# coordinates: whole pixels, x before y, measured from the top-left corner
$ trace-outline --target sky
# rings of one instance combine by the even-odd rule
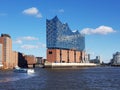
[[[85,48],[86,52],[90,54],[92,59],[96,57],[96,56],[100,56],[102,61],[105,62],[109,62],[115,52],[120,51],[120,5],[120,0],[0,0],[0,34],[5,33],[10,35],[12,39],[12,47],[14,51],[22,52],[23,53],[42,57],[46,58],[46,19],[51,19],[55,16],[57,15],[61,22],[66,23],[66,21],[71,29],[72,30],[80,30],[78,31],[85,34]]]

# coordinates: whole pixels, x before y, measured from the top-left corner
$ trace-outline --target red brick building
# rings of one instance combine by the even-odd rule
[[[32,68],[34,64],[35,66],[36,62],[36,57],[32,55],[25,55],[24,57],[27,62],[29,68],[30,67],[32,66]]]
[[[12,41],[11,37],[7,34],[1,34],[0,41],[0,42],[2,45],[2,60],[3,68],[7,69],[8,68],[13,68],[14,66],[13,67],[12,56]]]
[[[78,51],[74,50],[70,50],[60,49],[47,49],[47,60],[48,62],[52,62],[61,63],[59,62],[68,63],[78,63],[82,62],[83,58],[84,60],[85,52]]]

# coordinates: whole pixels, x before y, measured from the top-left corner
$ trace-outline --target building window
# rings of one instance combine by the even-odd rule
[[[49,54],[52,54],[52,51],[49,51]]]

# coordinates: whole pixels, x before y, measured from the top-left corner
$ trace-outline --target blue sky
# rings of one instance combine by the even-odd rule
[[[112,54],[116,52],[116,51],[120,51],[120,30],[120,1],[118,0],[0,0],[0,33],[6,33],[11,35],[13,42],[13,50],[22,52],[26,54],[32,54],[36,56],[41,56],[45,58],[46,58],[46,19],[50,19],[57,15],[60,20],[64,23],[67,22],[69,26],[72,30],[78,30],[81,32],[86,34],[85,39],[86,37],[86,51],[91,54],[91,58],[95,58],[96,55],[100,55],[102,60],[105,62],[107,62],[112,58]]]

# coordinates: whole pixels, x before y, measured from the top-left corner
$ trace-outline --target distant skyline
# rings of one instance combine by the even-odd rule
[[[112,57],[113,53],[120,51],[120,44],[119,46],[120,38],[120,11],[119,13],[120,7],[120,1],[118,0],[91,0],[93,1],[87,0],[51,0],[53,1],[47,0],[0,0],[0,34],[5,33],[10,35],[12,39],[13,43],[13,50],[22,52],[26,54],[31,54],[36,56],[40,56],[46,58],[46,19],[51,19],[55,16],[57,15],[60,20],[64,23],[68,23],[69,27],[74,31],[75,30],[79,30],[79,32],[86,34],[85,37],[86,46],[86,51],[91,54],[91,58],[95,58],[98,54],[104,62],[109,62]]]

